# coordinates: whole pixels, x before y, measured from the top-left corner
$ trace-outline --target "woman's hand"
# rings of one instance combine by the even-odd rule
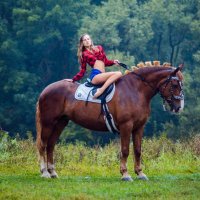
[[[115,65],[118,65],[119,67],[119,60],[114,60]]]
[[[69,82],[73,82],[73,79],[63,79]]]

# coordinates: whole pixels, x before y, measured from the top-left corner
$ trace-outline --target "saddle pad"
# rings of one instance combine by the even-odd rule
[[[99,99],[93,99],[92,91],[91,93],[90,91],[95,88],[93,87],[89,87],[85,86],[86,83],[82,84],[80,84],[77,89],[75,93],[75,99],[85,101],[88,99],[89,102],[101,103],[101,100]],[[115,83],[113,89],[111,92],[106,98],[106,102],[109,102],[112,98],[114,94],[115,90]],[[89,98],[88,96],[89,92],[90,93]]]

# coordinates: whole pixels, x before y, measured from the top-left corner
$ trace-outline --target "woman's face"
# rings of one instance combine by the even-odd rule
[[[83,39],[82,39],[84,47],[86,47],[86,48],[91,46],[92,42],[90,36],[88,35],[83,36]]]

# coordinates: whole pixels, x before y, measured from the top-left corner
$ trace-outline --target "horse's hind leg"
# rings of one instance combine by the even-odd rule
[[[50,174],[51,178],[57,178],[58,176],[55,170],[54,160],[53,157],[53,153],[55,145],[61,133],[64,128],[68,123],[68,119],[64,117],[62,118],[58,121],[54,127],[53,131],[51,135],[48,140],[47,147],[47,167],[48,171]]]
[[[138,179],[144,180],[148,180],[147,176],[142,172],[141,161],[141,147],[143,132],[144,128],[142,127],[140,128],[136,131],[135,130],[132,134],[133,144],[133,149],[135,157],[134,168],[135,172],[138,176]]]
[[[41,176],[46,178],[50,178],[51,177],[47,169],[46,153],[47,142],[49,137],[51,134],[53,129],[52,128],[51,123],[44,125],[44,123],[42,123],[40,110],[39,101],[38,101],[36,105],[36,122],[37,140],[37,148],[39,153],[40,163],[40,170],[42,174]]]
[[[37,139],[37,147],[39,152],[40,162],[40,170],[42,175],[40,176],[42,177],[49,178],[51,177],[47,169],[47,168],[46,151],[48,138],[52,131],[52,128],[46,128],[43,126],[41,131],[41,135],[38,134]]]

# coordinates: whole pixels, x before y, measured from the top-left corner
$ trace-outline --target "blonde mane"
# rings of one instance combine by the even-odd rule
[[[127,70],[125,71],[125,75],[131,73],[131,72],[135,72],[140,74],[144,74],[152,72],[156,72],[162,70],[167,70],[165,69],[172,70],[176,69],[175,67],[171,66],[171,64],[167,62],[164,62],[161,66],[160,61],[153,61],[153,63],[150,62],[152,61],[146,61],[145,63],[143,62],[138,63],[137,66],[133,66],[132,65],[131,70]],[[179,72],[178,70],[177,75],[180,80],[183,80],[183,76],[180,70]]]

